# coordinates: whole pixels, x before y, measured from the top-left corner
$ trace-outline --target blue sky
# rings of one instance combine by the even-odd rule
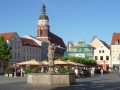
[[[109,44],[111,43],[112,35],[115,32],[120,32],[120,4],[120,0],[45,0],[44,3],[46,6],[46,13],[49,17],[49,19],[50,31],[59,36],[64,40],[64,41],[66,45],[69,40],[72,41],[73,41],[74,44],[77,40],[82,39],[84,39],[89,45],[90,41],[94,35],[98,37],[100,39],[104,41]],[[0,33],[9,32],[17,32],[21,37],[26,34],[36,36],[37,34],[37,22],[38,18],[41,13],[41,9],[43,2],[42,0],[0,0]]]

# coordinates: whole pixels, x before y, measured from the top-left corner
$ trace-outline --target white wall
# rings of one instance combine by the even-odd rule
[[[105,60],[106,64],[110,64],[111,57],[110,56],[110,49],[106,48],[102,43],[99,47],[94,50],[94,60],[96,55],[97,57],[98,55],[98,60],[96,60],[98,64],[103,64],[104,62],[102,61]],[[100,61],[100,56],[103,56],[103,60],[101,60]],[[106,60],[106,56],[109,56],[109,60]],[[101,53],[99,53],[99,50],[101,50]],[[104,50],[104,53],[102,53],[102,50]]]
[[[22,61],[27,61],[32,59],[41,60],[41,47],[37,47],[27,46],[23,45],[22,50]]]

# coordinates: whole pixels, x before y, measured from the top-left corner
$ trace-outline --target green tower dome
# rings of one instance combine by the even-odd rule
[[[49,19],[45,12],[46,12],[46,8],[45,10],[46,7],[43,3],[41,11],[42,12],[40,16],[39,15],[39,20],[48,20],[49,22]]]

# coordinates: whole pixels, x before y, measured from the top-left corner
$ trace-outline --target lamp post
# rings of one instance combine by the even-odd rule
[[[15,68],[14,77],[16,77],[16,64],[14,64]]]
[[[22,73],[23,72],[22,63],[21,65],[21,78],[23,76]]]

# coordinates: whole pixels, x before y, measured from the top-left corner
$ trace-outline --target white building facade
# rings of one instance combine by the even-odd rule
[[[96,39],[95,37],[93,41],[92,39],[91,45],[93,46],[94,50],[93,54],[94,52],[94,61],[95,59],[98,65],[99,66],[100,66],[105,70],[109,70],[111,58],[110,53],[110,49],[109,45],[108,45],[103,41],[99,39],[96,37]]]
[[[48,51],[48,45],[50,45],[46,42],[40,40],[35,37],[34,37],[31,35],[24,35],[23,38],[26,38],[34,40],[40,47],[41,45],[41,60],[48,60],[48,55],[47,57]]]
[[[11,51],[10,51],[12,55],[12,58],[10,59],[9,60],[6,64],[6,61],[3,66],[5,68],[4,69],[8,66],[9,67],[14,64],[18,63],[19,62],[30,60],[32,59],[41,60],[41,53],[42,55],[41,50],[41,46],[38,44],[33,40],[24,38],[20,38],[16,32],[11,32],[9,33],[4,33],[0,34],[0,36],[4,36],[6,39],[7,43],[9,47],[12,47]],[[2,66],[1,64],[3,63],[0,62],[0,66]],[[1,73],[3,70],[1,69],[0,69]]]

